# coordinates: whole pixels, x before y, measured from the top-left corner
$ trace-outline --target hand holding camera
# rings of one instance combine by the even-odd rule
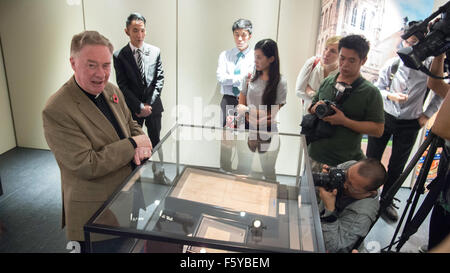
[[[319,196],[322,201],[323,201],[325,208],[329,211],[334,211],[335,209],[336,198],[338,191],[337,193],[337,189],[331,190],[333,191],[328,191],[322,187],[318,187],[319,191]]]
[[[335,113],[333,109],[329,106],[334,105],[334,106],[336,105],[332,102],[328,100],[320,100],[311,108],[311,112],[312,114],[316,114],[318,118],[322,119],[327,116],[329,115],[333,115]]]
[[[330,211],[335,211],[335,204],[338,193],[343,191],[343,187],[346,179],[346,174],[345,170],[336,168],[328,168],[327,172],[317,173],[313,173],[313,180],[316,187],[317,185],[319,192],[319,197],[323,202],[326,209]]]
[[[333,104],[331,104],[330,107],[333,111],[334,113],[330,115],[324,117],[323,120],[331,124],[332,125],[345,125],[347,118],[343,112],[336,106]]]
[[[336,104],[330,101],[326,100],[322,101],[322,100],[318,102],[311,108],[311,113],[315,114],[318,118],[331,124],[332,125],[341,125],[345,124],[346,115],[338,108]]]

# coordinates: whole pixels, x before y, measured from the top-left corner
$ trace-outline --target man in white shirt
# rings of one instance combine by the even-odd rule
[[[234,112],[234,108],[238,103],[238,99],[241,87],[242,80],[250,73],[252,73],[254,68],[254,50],[249,47],[249,42],[252,36],[252,22],[246,19],[239,19],[232,26],[233,35],[236,46],[235,48],[222,52],[219,57],[217,71],[216,70],[217,79],[221,86],[220,91],[223,96],[221,103],[222,117],[222,126],[225,126],[227,115],[232,115]]]
[[[376,84],[383,98],[385,117],[384,133],[381,137],[368,136],[367,156],[381,160],[384,151],[388,142],[392,138],[392,152],[389,160],[388,169],[388,178],[383,188],[381,196],[383,197],[400,176],[402,172],[411,152],[419,131],[440,107],[443,99],[435,94],[430,94],[431,100],[424,110],[424,101],[427,89],[427,76],[423,72],[408,68],[398,56],[389,60],[380,71],[378,80]],[[382,216],[394,222],[398,220],[398,215],[392,203],[382,212]],[[420,40],[414,35],[402,41],[402,47],[413,46]],[[430,67],[432,59],[428,57],[423,64],[427,67]]]

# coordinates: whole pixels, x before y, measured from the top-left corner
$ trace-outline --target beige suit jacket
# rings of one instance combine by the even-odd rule
[[[66,233],[69,240],[84,241],[83,227],[99,208],[132,171],[130,163],[133,159],[135,150],[128,137],[144,134],[141,128],[132,118],[122,93],[118,88],[110,83],[107,84],[103,92],[109,106],[126,138],[121,140],[110,122],[97,107],[83,92],[72,78],[50,97],[42,113],[45,138],[57,161],[61,174],[63,210],[62,219],[62,227],[66,226]],[[112,100],[114,94],[119,98],[117,103]]]

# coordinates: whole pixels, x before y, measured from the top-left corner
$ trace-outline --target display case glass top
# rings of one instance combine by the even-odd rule
[[[316,198],[309,163],[306,153],[304,136],[297,135],[249,131],[240,131],[227,129],[186,125],[176,125],[161,141],[154,149],[152,158],[136,169],[85,226],[85,231],[89,233],[101,233],[184,245],[184,252],[304,252],[323,252],[324,249]]]

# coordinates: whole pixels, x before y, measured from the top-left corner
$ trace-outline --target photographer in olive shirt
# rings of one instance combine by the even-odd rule
[[[382,98],[378,89],[360,75],[360,69],[366,62],[369,49],[369,44],[361,35],[350,35],[343,38],[339,41],[339,74],[326,78],[313,99],[309,112],[314,115],[316,109],[319,104],[324,104],[324,100],[334,101],[336,97],[337,91],[336,84],[338,83],[348,87],[355,86],[355,82],[359,82],[358,86],[350,89],[350,93],[340,107],[340,109],[333,105],[329,106],[336,112],[334,114],[324,117],[323,121],[327,122],[335,126],[335,132],[331,137],[319,139],[313,142],[308,145],[308,153],[311,159],[313,171],[321,171],[323,163],[332,166],[336,166],[341,163],[351,160],[360,160],[365,157],[361,149],[361,143],[362,135],[365,134],[378,137],[382,135],[384,127],[384,120],[383,103]]]

